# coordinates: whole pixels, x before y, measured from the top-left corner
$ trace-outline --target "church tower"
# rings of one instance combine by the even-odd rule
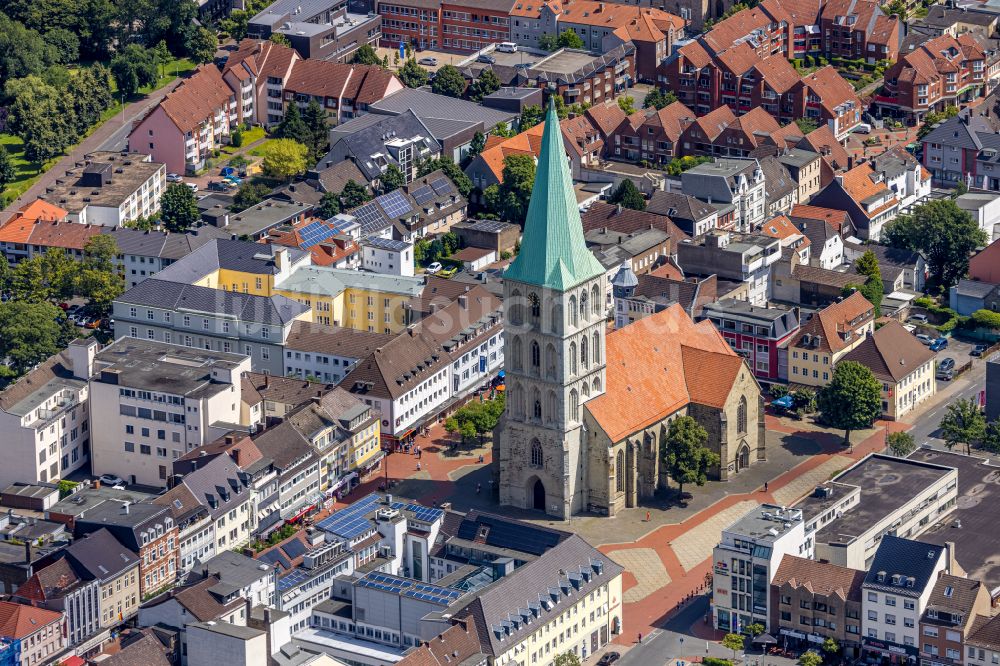
[[[583,447],[583,403],[603,392],[605,384],[606,280],[604,268],[587,248],[555,107],[550,103],[532,192],[519,254],[504,274],[506,411],[496,433],[500,502],[504,505],[540,510],[563,519],[586,508],[586,457]]]

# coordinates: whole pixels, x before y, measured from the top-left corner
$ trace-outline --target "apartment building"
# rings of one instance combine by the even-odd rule
[[[846,211],[850,216],[859,235],[865,240],[876,241],[880,240],[885,225],[892,221],[899,212],[899,193],[890,188],[883,173],[875,171],[869,163],[862,163],[842,174],[836,175],[831,183],[813,197],[812,203],[817,206]]]
[[[983,618],[991,614],[991,596],[985,584],[978,580],[942,572],[934,584],[924,612],[919,621],[920,637],[920,662],[922,666],[953,666],[971,662],[975,649],[970,646],[967,651],[966,642],[976,627],[984,623]]]
[[[72,341],[66,349],[42,362],[0,393],[0,428],[4,433],[4,443],[9,459],[0,472],[0,484],[5,486],[18,481],[31,483],[56,481],[81,468],[90,459],[90,414],[88,405],[89,395],[89,370],[98,346],[94,339]]]
[[[962,106],[985,92],[987,80],[987,55],[979,40],[969,33],[957,37],[942,35],[917,46],[908,52],[901,54],[899,60],[884,73],[885,86],[883,92],[873,99],[873,107],[886,115],[917,123],[928,113],[942,111],[949,106]]]
[[[83,159],[45,188],[45,193],[38,198],[67,211],[66,219],[70,222],[108,227],[116,227],[140,218],[149,217],[159,211],[160,198],[166,187],[166,175],[169,168],[163,160],[151,158],[152,152],[141,147],[121,152],[99,151],[86,154]]]
[[[790,148],[779,152],[777,156],[778,161],[786,168],[793,179],[798,185],[797,202],[802,203],[808,203],[812,196],[820,190],[821,184],[821,155],[817,152],[802,148]]]
[[[66,637],[66,621],[63,613],[34,607],[8,601],[0,601],[0,633],[6,641],[17,641],[20,646],[20,666],[32,666],[50,663],[63,653],[67,646]]]
[[[175,173],[193,173],[202,169],[215,150],[227,144],[232,130],[239,121],[242,103],[226,82],[218,68],[211,64],[201,66],[167,95],[142,118],[135,122],[128,138],[129,151],[147,153],[156,161],[166,165],[166,170]]]
[[[882,418],[898,421],[936,393],[935,367],[935,354],[919,341],[897,321],[889,321],[864,339],[860,344],[845,355],[842,359],[858,362],[870,368],[878,381],[882,383]]]
[[[267,40],[244,39],[238,45],[238,49],[230,54],[222,70],[222,76],[232,90],[239,90],[238,117],[244,122],[272,126],[281,122],[284,113],[283,90],[284,83],[291,77],[293,65],[302,58],[295,49]]]
[[[686,276],[697,275],[715,275],[719,278],[746,284],[746,300],[754,306],[764,306],[771,294],[770,267],[781,258],[781,245],[778,239],[760,234],[739,234],[734,232],[715,230],[698,239],[689,239],[677,245],[677,261]]]
[[[102,618],[100,604],[101,589],[99,581],[95,578],[88,580],[72,566],[68,558],[63,558],[39,568],[18,588],[11,600],[28,603],[34,606],[62,613],[66,618],[66,634],[67,644],[73,646],[82,646],[86,639],[100,631]],[[138,561],[129,553],[136,566]]]
[[[332,128],[330,134],[330,151],[318,162],[317,169],[329,167],[346,160],[353,162],[361,171],[366,181],[363,185],[370,183],[377,189],[382,175],[390,164],[401,170],[408,182],[415,179],[420,161],[436,159],[441,156],[442,146],[433,136],[422,120],[410,110],[399,115],[389,116],[374,116],[341,128]]]
[[[728,158],[718,158],[709,163],[701,164],[684,172],[681,179],[683,193],[705,201],[710,200],[715,204],[731,204],[734,209],[734,228],[738,231],[748,233],[760,228],[766,216],[766,195],[765,174],[756,160]]]
[[[788,378],[790,383],[816,387],[826,385],[832,376],[834,365],[848,353],[862,343],[874,329],[874,308],[859,292],[855,292],[846,298],[830,305],[816,313],[804,323],[788,345],[790,372]]]
[[[347,0],[329,0],[303,5],[297,0],[276,0],[248,21],[247,33],[250,37],[261,40],[269,40],[272,35],[279,34],[286,37],[290,46],[304,58],[322,60],[340,63],[348,62],[357,49],[364,45],[377,45],[381,35],[381,23],[380,16],[360,7],[354,7],[362,11],[352,11]]]
[[[323,109],[330,124],[334,125],[367,113],[369,105],[403,89],[403,84],[395,75],[378,66],[352,65],[309,59],[294,62],[290,76],[283,86],[283,97],[285,110],[294,103],[301,111],[312,101],[316,101]]]
[[[258,523],[258,533],[267,534],[280,526],[282,522],[296,519],[310,512],[317,503],[326,498],[320,491],[319,456],[306,438],[290,423],[284,421],[253,436],[253,443],[262,455],[270,461],[269,466],[272,470],[254,484],[257,491]]]
[[[171,469],[171,461],[227,432],[240,417],[241,374],[250,370],[249,357],[126,337],[108,346],[95,356],[90,383],[91,414],[101,414],[92,427],[92,472],[115,474],[129,482],[165,488]]]
[[[799,310],[774,307],[759,307],[742,300],[722,299],[716,302],[705,304],[702,317],[708,318],[738,354],[743,356],[759,381],[763,383],[786,382],[788,377],[787,343],[799,329]]]
[[[66,549],[64,558],[81,581],[91,581],[96,584],[93,594],[93,610],[99,609],[100,617],[97,628],[84,622],[73,622],[74,629],[79,629],[77,634],[81,640],[92,634],[95,628],[105,629],[118,626],[136,616],[141,599],[140,586],[140,556],[116,537],[111,530],[98,526],[77,539]],[[85,618],[91,613],[90,599],[86,595],[72,594],[63,602],[70,615]],[[54,577],[47,573],[39,579],[44,594],[44,583]]]

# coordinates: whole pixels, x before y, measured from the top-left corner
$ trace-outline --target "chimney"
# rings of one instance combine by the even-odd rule
[[[617,204],[617,208],[616,213],[618,215],[622,214],[623,208],[622,204]]]
[[[230,446],[236,443],[236,439],[234,435],[230,434],[226,434],[224,438],[225,444]]]
[[[31,563],[33,558],[32,555],[32,546],[30,541],[26,541],[24,544],[25,561],[27,564]]]
[[[206,580],[209,576],[209,570],[207,567],[202,569],[202,578]]]
[[[466,310],[468,305],[467,296],[463,294],[458,297],[458,302],[461,309]]]
[[[130,504],[129,502],[125,502],[122,506],[122,512],[124,515],[128,515],[130,511]]]
[[[963,576],[967,573],[962,568],[957,561],[956,552],[956,544],[952,540],[944,543],[947,555],[946,568],[947,572],[953,575],[959,576]]]
[[[268,388],[269,384],[269,374],[265,374],[264,377],[264,382],[263,386],[265,389]]]
[[[76,339],[71,342],[68,347],[68,351],[71,368],[74,378],[88,380],[94,372],[94,362],[98,348],[98,344],[96,340],[92,338],[85,339]]]

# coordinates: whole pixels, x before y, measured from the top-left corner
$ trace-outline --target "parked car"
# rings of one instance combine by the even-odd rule
[[[230,166],[226,166],[221,169],[220,172],[221,177],[225,178],[237,175],[237,172],[235,168]]]
[[[936,379],[944,381],[951,381],[954,377],[954,370],[946,370],[938,369],[936,375]]]
[[[66,311],[68,315],[72,315],[77,312],[80,308],[80,306],[75,304],[71,305],[70,305]]]
[[[495,64],[496,60],[494,57],[487,54],[481,54],[476,58],[476,62],[488,64]]]
[[[534,62],[525,62],[521,63],[518,63],[514,65],[515,69],[529,69],[532,65],[533,67]]]
[[[169,183],[179,183],[184,182],[182,178],[179,174],[175,173],[168,173],[165,180]]]
[[[512,42],[502,42],[496,45],[496,50],[499,52],[509,53],[513,53],[517,52],[517,44]]]
[[[952,370],[955,366],[955,360],[951,357],[945,357],[938,362],[938,370]]]
[[[117,476],[112,474],[103,474],[98,479],[102,484],[114,487],[120,487],[124,488],[125,484],[124,480]]]
[[[101,317],[92,317],[88,319],[86,325],[85,323],[85,328],[90,329],[95,329],[99,328],[101,321]]]
[[[931,337],[925,334],[918,334],[914,337],[923,344],[929,346],[932,344],[933,340]]]
[[[438,272],[438,276],[444,278],[449,278],[453,276],[457,273],[458,269],[457,267],[449,267],[451,268],[444,269]]]
[[[970,353],[970,356],[977,357],[982,357],[988,348],[988,345],[984,344],[977,344]]]
[[[242,179],[235,175],[230,176],[226,176],[223,180],[226,182],[230,183],[235,186],[241,185]]]
[[[438,62],[435,57],[423,57],[418,60],[418,65],[431,66],[437,66]]]
[[[948,347],[948,342],[947,338],[941,337],[933,340],[929,346],[929,349],[934,352],[939,351]]]
[[[435,274],[442,270],[442,265],[438,262],[434,262],[426,267],[425,272],[428,274]]]
[[[598,662],[598,666],[609,666],[614,663],[620,658],[620,654],[617,652],[608,652],[603,655]]]
[[[873,130],[872,125],[865,123],[861,123],[855,127],[853,131],[859,133],[866,134],[870,134]]]
[[[199,187],[197,184],[193,183],[185,183],[186,186],[190,188],[192,192],[197,193],[199,191]]]
[[[914,314],[909,317],[909,321],[920,323],[927,323],[928,319],[926,315],[922,314]]]
[[[234,186],[228,181],[210,181],[207,187],[208,190],[212,191],[225,192],[231,189]]]
[[[69,304],[65,302],[59,302],[58,307],[62,309],[64,312],[69,310]]]

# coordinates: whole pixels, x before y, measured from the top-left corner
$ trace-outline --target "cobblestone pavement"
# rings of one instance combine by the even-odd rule
[[[893,431],[910,427],[904,423],[878,423],[874,429],[852,433],[852,447],[844,446],[842,434],[822,429],[809,422],[767,416],[767,460],[757,463],[727,483],[711,482],[702,487],[684,488],[690,495],[682,505],[661,498],[610,519],[587,515],[565,522],[554,521],[534,512],[503,508],[503,514],[578,533],[626,567],[623,590],[625,634],[618,636],[612,649],[622,652],[632,649],[637,635],[659,631],[704,596],[713,547],[717,544],[720,530],[752,507],[768,501],[788,505],[809,492],[817,484],[866,455],[883,449],[886,425]],[[491,451],[488,445],[470,449],[453,449],[451,437],[438,425],[415,443],[423,450],[419,460],[415,454],[395,453],[386,458],[385,467],[352,492],[347,503],[383,485],[389,478],[393,493],[430,504],[450,503],[456,510],[498,510],[490,480]],[[704,640],[718,640],[711,627],[703,625],[703,614],[697,614],[690,633]]]

